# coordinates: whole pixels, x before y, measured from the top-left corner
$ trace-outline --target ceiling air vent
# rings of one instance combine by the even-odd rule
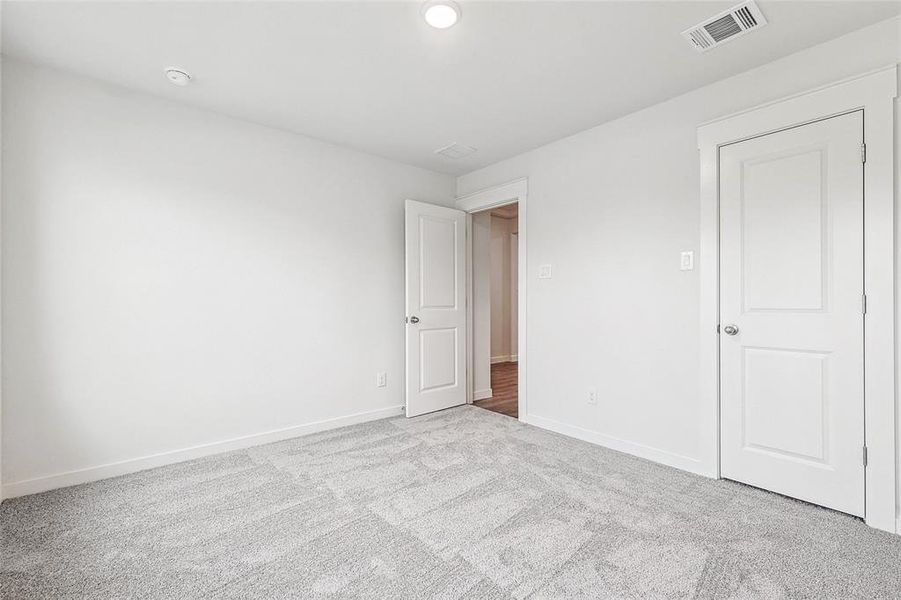
[[[459,144],[455,142],[439,149],[435,150],[435,153],[453,159],[460,159],[476,152],[476,148]]]
[[[692,45],[698,52],[705,52],[717,46],[768,24],[759,8],[753,1],[749,1],[714,16],[697,25],[681,33]]]

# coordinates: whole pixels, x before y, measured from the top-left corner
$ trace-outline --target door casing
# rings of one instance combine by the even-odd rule
[[[720,478],[720,442],[719,281],[719,148],[724,145],[858,110],[863,110],[866,157],[864,172],[864,290],[867,296],[867,310],[864,322],[864,350],[866,359],[864,371],[865,441],[868,456],[865,483],[867,525],[890,532],[901,533],[901,518],[897,513],[896,423],[894,257],[894,99],[897,95],[897,65],[891,66],[703,124],[698,129],[701,183],[701,205],[699,263],[700,285],[700,381],[702,412],[699,424],[701,439],[701,473],[716,478]]]
[[[517,308],[518,324],[517,336],[518,376],[517,384],[518,402],[518,419],[528,423],[527,357],[527,297],[528,293],[527,276],[528,271],[526,245],[527,237],[528,181],[525,177],[500,185],[482,190],[457,198],[455,207],[467,213],[467,331],[467,403],[473,402],[472,322],[472,256],[471,213],[477,212],[518,202],[518,263],[517,280],[519,284],[519,292]]]

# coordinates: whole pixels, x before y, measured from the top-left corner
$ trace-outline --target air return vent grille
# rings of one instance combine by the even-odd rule
[[[697,25],[681,33],[692,45],[698,52],[705,52],[719,45],[766,25],[767,21],[755,3],[751,1],[742,4],[712,17]]]
[[[476,148],[460,144],[455,142],[447,146],[435,150],[435,153],[453,159],[459,159],[467,156],[477,151]]]

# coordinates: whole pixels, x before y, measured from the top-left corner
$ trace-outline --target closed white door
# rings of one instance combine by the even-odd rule
[[[863,114],[858,111],[725,146],[720,151],[721,263],[720,317],[721,383],[721,476],[858,516],[864,515],[863,196]]]
[[[466,403],[465,358],[465,213],[454,209],[408,200],[406,206],[406,416],[411,417]]]

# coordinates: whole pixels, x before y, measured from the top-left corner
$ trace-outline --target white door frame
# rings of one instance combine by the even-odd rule
[[[526,242],[528,179],[522,178],[501,185],[482,190],[457,198],[455,207],[467,213],[467,403],[473,402],[472,323],[472,258],[471,213],[514,203],[518,203],[518,278],[519,286],[518,309],[518,342],[517,346],[518,362],[518,415],[520,420],[526,420],[527,412],[527,358],[526,354],[527,320],[527,261]]]
[[[510,359],[513,363],[518,361],[518,351],[514,339],[518,340],[518,292],[519,282],[518,275],[519,243],[518,230],[517,233],[510,233],[510,248],[511,256],[515,253],[517,260],[517,271],[514,279],[512,269],[509,283],[510,287],[511,298],[513,298],[515,293],[517,299],[516,314],[511,308],[510,323]]]
[[[865,384],[865,441],[868,451],[865,485],[867,525],[887,531],[901,533],[901,518],[896,513],[897,500],[895,360],[894,245],[894,99],[897,95],[897,65],[891,66],[703,124],[698,129],[701,181],[701,205],[699,263],[700,281],[700,385],[704,409],[700,423],[703,472],[712,477],[720,478],[720,418],[719,343],[719,228],[718,161],[719,146],[856,110],[864,110],[864,140],[866,145],[864,217],[864,287],[868,302],[864,322]]]

